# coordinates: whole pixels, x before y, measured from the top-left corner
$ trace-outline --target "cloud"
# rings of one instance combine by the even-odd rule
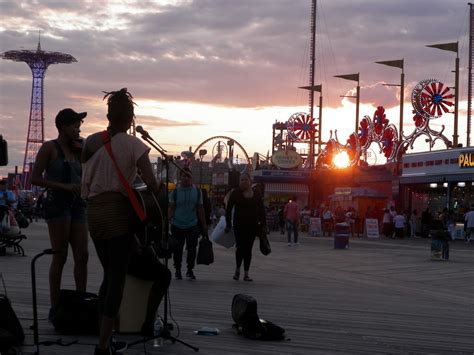
[[[44,88],[45,136],[52,139],[56,133],[52,119],[60,108],[71,107],[89,111],[83,134],[87,134],[106,125],[106,107],[102,99],[102,92],[127,87],[138,99],[163,103],[193,103],[211,106],[251,110],[276,106],[294,108],[308,105],[308,92],[297,88],[309,84],[310,2],[289,0],[251,0],[139,1],[44,0],[40,1],[4,1],[0,3],[0,52],[17,49],[36,49],[39,29],[42,49],[72,54],[78,63],[53,65],[48,68]],[[394,107],[398,105],[398,87],[385,87],[381,83],[399,84],[401,69],[377,65],[375,61],[405,59],[405,107],[410,105],[411,90],[420,80],[434,77],[450,86],[454,85],[454,53],[428,48],[427,44],[459,41],[461,64],[460,95],[467,97],[468,5],[463,1],[427,0],[372,1],[319,0],[317,10],[315,83],[323,85],[323,104],[325,108],[342,108],[341,96],[355,89],[356,83],[334,78],[334,75],[360,73],[361,103]],[[11,138],[11,152],[24,150],[28,122],[31,88],[31,73],[26,64],[0,60],[0,133]],[[138,114],[145,124],[168,127],[170,136],[180,137],[182,126],[212,127],[208,117],[196,116],[191,113],[170,116],[165,108],[158,114]],[[272,142],[260,142],[260,151],[267,151]],[[12,161],[22,161],[22,157],[12,152]],[[242,129],[229,125],[224,128],[230,132]],[[273,119],[287,120],[287,116]]]
[[[206,125],[206,123],[193,120],[187,121],[189,120],[180,121],[165,119],[160,117],[152,116],[137,115],[136,120],[136,125],[151,125],[161,127],[173,127],[196,126],[201,126]]]

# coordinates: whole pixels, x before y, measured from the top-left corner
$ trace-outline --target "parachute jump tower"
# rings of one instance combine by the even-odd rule
[[[31,104],[28,131],[23,166],[23,180],[22,182],[23,188],[29,188],[29,177],[37,154],[40,147],[44,141],[43,88],[44,79],[48,66],[53,64],[78,62],[73,56],[64,53],[44,51],[41,48],[40,41],[38,41],[37,50],[11,50],[0,54],[0,58],[11,60],[18,62],[24,62],[31,68],[33,79],[32,85]]]

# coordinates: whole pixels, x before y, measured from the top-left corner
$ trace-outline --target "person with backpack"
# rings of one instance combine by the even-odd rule
[[[203,204],[203,200],[202,191],[192,183],[192,174],[190,168],[185,168],[180,171],[180,183],[173,192],[169,195],[169,210],[168,215],[171,225],[171,233],[176,242],[173,254],[173,258],[175,270],[175,278],[180,281],[182,278],[181,270],[184,244],[186,244],[187,256],[186,260],[187,266],[186,277],[191,280],[196,280],[193,270],[196,262],[197,249],[199,234],[204,238],[208,238],[207,231],[207,226]],[[200,232],[199,226],[199,222],[202,228]]]

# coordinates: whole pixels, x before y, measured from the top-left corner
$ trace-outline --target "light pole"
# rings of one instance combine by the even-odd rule
[[[452,42],[454,43],[437,44],[431,45],[427,45],[427,47],[435,48],[443,50],[451,51],[456,53],[455,66],[455,71],[454,69],[455,77],[455,93],[454,116],[454,126],[453,143],[453,147],[458,147],[458,114],[459,92],[459,59],[458,42]]]
[[[404,96],[404,76],[405,78],[404,69],[404,59],[400,59],[402,60],[380,61],[374,63],[390,66],[395,67],[402,69],[401,76],[401,80],[400,85],[394,84],[382,84],[385,86],[400,86],[400,107],[399,130],[399,139],[400,143],[402,141],[403,123],[404,122],[403,118]]]
[[[356,95],[354,96],[350,96],[344,95],[346,96],[341,96],[339,97],[356,98],[356,112],[355,129],[355,133],[358,134],[359,119],[359,115],[360,95],[360,90],[359,73],[354,74],[342,75],[337,75],[333,77],[341,78],[346,80],[357,81]]]
[[[200,189],[202,189],[202,171],[203,157],[207,154],[207,150],[205,149],[201,149],[199,150],[200,164],[200,174],[199,179]]]

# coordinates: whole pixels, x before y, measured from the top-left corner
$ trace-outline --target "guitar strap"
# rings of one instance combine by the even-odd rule
[[[118,174],[120,180],[126,191],[132,205],[137,215],[142,223],[146,218],[146,214],[143,208],[139,202],[130,185],[125,178],[119,167],[117,163],[111,147],[111,138],[107,130],[100,133],[105,147],[111,159]]]

